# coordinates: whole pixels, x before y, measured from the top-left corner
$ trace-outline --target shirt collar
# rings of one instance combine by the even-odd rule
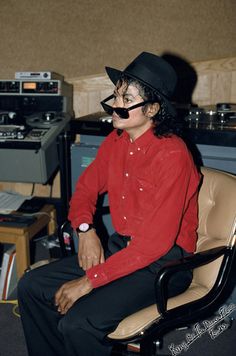
[[[139,137],[133,142],[131,143],[130,138],[127,132],[125,131],[124,130],[120,136],[120,138],[122,138],[128,142],[132,144],[137,148],[140,149],[143,153],[147,153],[146,152],[152,143],[154,139],[156,139],[158,138],[154,135],[152,127],[146,131]]]

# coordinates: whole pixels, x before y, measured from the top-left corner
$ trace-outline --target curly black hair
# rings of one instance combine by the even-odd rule
[[[147,86],[141,82],[126,75],[122,75],[120,79],[117,84],[117,88],[121,88],[120,87],[125,84],[128,88],[129,85],[133,85],[139,90],[139,94],[145,102],[147,100],[153,103],[157,102],[160,106],[160,108],[156,115],[152,117],[153,125],[153,131],[155,136],[159,137],[166,137],[175,134],[179,136],[181,135],[181,127],[177,123],[176,117],[172,115],[169,111],[167,106],[165,102],[158,93],[158,92]],[[146,109],[149,104],[146,104],[142,109],[145,114]]]

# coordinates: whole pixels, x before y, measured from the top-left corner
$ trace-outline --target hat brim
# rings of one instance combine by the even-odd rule
[[[175,108],[168,98],[167,98],[155,88],[153,87],[149,84],[135,76],[129,73],[124,72],[126,71],[121,71],[111,67],[105,67],[107,74],[110,79],[113,83],[115,86],[122,75],[127,75],[127,76],[139,81],[140,82],[152,89],[156,91],[160,96],[164,102],[165,102],[169,112],[172,116],[176,116],[176,110]]]

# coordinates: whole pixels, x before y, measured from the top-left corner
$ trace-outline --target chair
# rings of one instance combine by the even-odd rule
[[[182,326],[187,326],[201,319],[211,315],[219,308],[226,299],[232,286],[235,258],[236,216],[236,176],[212,169],[203,167],[201,170],[203,177],[199,195],[199,220],[197,249],[194,255],[168,264],[159,271],[156,278],[156,303],[129,316],[122,320],[114,331],[108,335],[108,339],[118,344],[127,344],[135,342],[140,344],[140,355],[145,356],[156,355],[156,350],[166,332]],[[173,273],[185,269],[193,269],[193,280],[188,289],[183,293],[167,300],[166,293],[169,276]],[[64,227],[69,228],[67,223],[62,227],[60,240],[63,242]]]
[[[236,210],[236,177],[223,172],[208,168],[201,168],[203,179],[199,195],[199,220],[197,249],[194,255],[181,260],[170,263],[162,268],[156,276],[156,297],[157,303],[135,313],[122,320],[114,331],[108,335],[109,339],[117,343],[127,344],[133,342],[140,342],[140,355],[147,356],[155,355],[163,335],[168,331],[183,326],[187,326],[205,317],[209,316],[221,306],[233,285],[232,283],[235,267]],[[166,287],[169,275],[173,272],[189,268],[193,270],[193,280],[188,289],[183,293],[167,300],[166,295]]]

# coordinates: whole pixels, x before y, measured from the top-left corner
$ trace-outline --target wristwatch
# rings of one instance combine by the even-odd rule
[[[94,229],[94,225],[92,224],[85,223],[81,223],[77,229],[76,228],[77,233],[84,233],[92,229],[93,227]]]

